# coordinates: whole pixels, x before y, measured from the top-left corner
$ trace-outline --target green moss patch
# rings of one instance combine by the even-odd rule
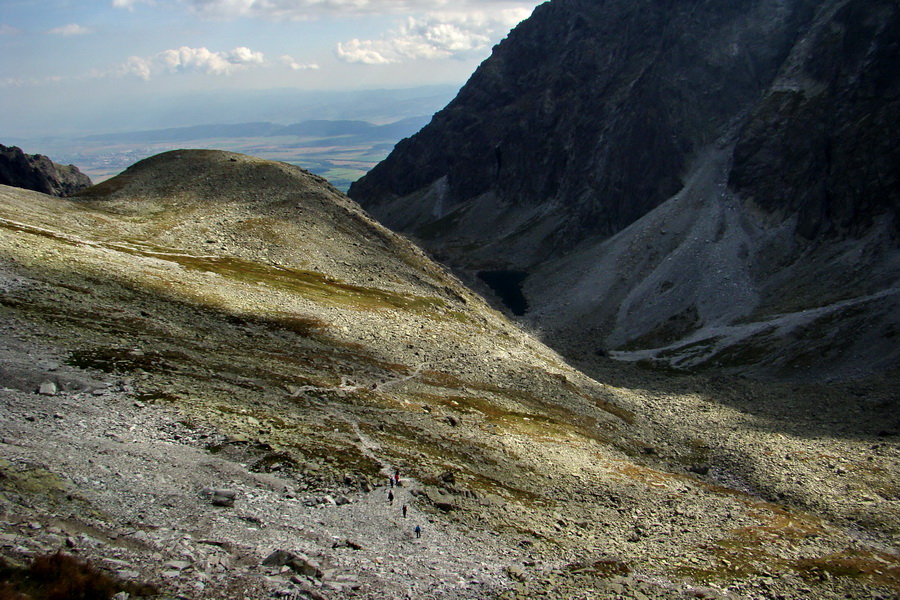
[[[41,495],[55,501],[60,500],[66,495],[67,486],[58,476],[47,470],[39,467],[19,468],[14,467],[11,463],[5,460],[0,460],[0,488],[3,492]]]
[[[792,572],[812,582],[835,578],[843,578],[861,581],[868,585],[881,586],[900,592],[900,560],[897,556],[881,552],[850,548],[834,553],[819,556],[789,557],[784,555],[803,545],[804,540],[823,536],[826,532],[819,518],[807,514],[791,512],[776,505],[764,502],[751,502],[749,514],[760,521],[758,525],[734,529],[725,537],[712,546],[704,546],[715,555],[715,563],[701,566],[685,565],[675,570],[681,575],[708,582],[725,582],[769,573]]]
[[[900,560],[897,556],[881,552],[869,551],[854,549],[848,549],[841,552],[819,557],[814,557],[795,560],[790,563],[791,567],[807,580],[814,581],[825,579],[829,577],[840,577],[861,580],[871,584],[888,587],[900,593]]]

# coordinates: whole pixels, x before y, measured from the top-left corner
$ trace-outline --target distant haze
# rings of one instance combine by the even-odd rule
[[[118,101],[114,98],[97,99],[95,103],[87,106],[77,103],[67,104],[53,111],[19,107],[23,114],[21,119],[4,122],[0,134],[7,141],[32,142],[45,138],[64,138],[211,124],[231,124],[267,121],[285,125],[308,120],[361,120],[384,124],[415,116],[430,115],[439,110],[453,98],[460,86],[445,84],[396,89],[344,90],[303,90],[287,88],[260,90],[244,90],[222,89],[181,93],[172,95],[158,94],[139,99],[137,104]]]
[[[30,128],[21,123],[14,125],[18,135],[5,136],[0,143],[19,146],[29,154],[45,154],[60,163],[75,165],[97,183],[117,174],[138,160],[168,150],[185,147],[222,149],[292,163],[326,178],[342,191],[386,156],[398,141],[415,133],[455,96],[458,90],[456,85],[435,85],[414,88],[346,91],[304,91],[288,89],[206,92],[148,98],[136,112],[132,106],[112,104],[104,107],[82,107],[76,103],[66,107],[67,112],[33,113],[36,122]]]

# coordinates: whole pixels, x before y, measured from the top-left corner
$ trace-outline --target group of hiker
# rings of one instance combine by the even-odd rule
[[[389,476],[389,481],[390,489],[387,498],[389,503],[393,504],[395,498],[393,488],[398,487],[402,487],[399,469],[396,469],[393,475]],[[420,538],[421,536],[422,529],[420,525],[416,525],[414,531],[416,538]],[[408,511],[408,507],[404,504],[401,509],[403,518],[407,518]]]

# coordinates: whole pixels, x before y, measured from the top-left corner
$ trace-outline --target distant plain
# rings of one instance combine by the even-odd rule
[[[170,150],[180,148],[197,148],[227,150],[262,158],[290,163],[326,178],[339,189],[346,191],[350,184],[364,174],[389,154],[396,140],[359,142],[343,136],[338,136],[299,140],[294,136],[240,138],[218,137],[187,140],[151,142],[72,140],[68,142],[67,148],[61,148],[50,156],[63,164],[74,164],[97,184],[116,175],[137,161]]]
[[[118,174],[135,162],[162,152],[179,148],[197,148],[227,150],[262,158],[290,163],[323,177],[342,191],[346,191],[351,183],[363,175],[388,155],[399,138],[361,140],[350,134],[310,138],[291,136],[255,137],[209,137],[145,142],[123,138],[103,140],[81,138],[56,142],[61,145],[53,152],[45,151],[57,162],[76,165],[97,184]]]
[[[97,184],[116,175],[139,160],[173,149],[198,148],[226,150],[296,165],[325,178],[342,192],[388,155],[398,141],[415,133],[452,99],[458,88],[448,85],[396,90],[378,90],[347,92],[308,92],[284,90],[268,93],[232,93],[226,98],[188,98],[156,99],[152,106],[139,111],[106,111],[106,120],[86,106],[83,118],[57,123],[48,121],[31,133],[19,131],[1,141],[7,145],[17,145],[30,154],[41,153],[62,164],[74,164]]]

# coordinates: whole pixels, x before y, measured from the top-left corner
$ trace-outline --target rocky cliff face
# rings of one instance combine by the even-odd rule
[[[797,217],[796,231],[804,238],[813,239],[831,235],[863,236],[880,217],[890,218],[895,235],[900,231],[897,210],[900,205],[900,148],[900,76],[896,65],[900,64],[900,12],[895,1],[867,2],[853,1],[827,4],[810,31],[795,48],[763,100],[758,103],[740,133],[728,184],[744,199],[754,203],[778,221]]]
[[[27,155],[18,147],[7,147],[0,144],[0,184],[27,189],[58,196],[67,196],[92,185],[90,178],[73,165],[64,166],[56,163],[47,157],[39,154],[33,155]]]
[[[442,243],[460,237],[483,243],[484,228],[477,226],[485,211],[497,213],[536,212],[531,219],[499,234],[504,242],[494,242],[491,248],[519,266],[570,248],[591,235],[612,235],[678,192],[696,151],[720,136],[730,121],[751,107],[777,73],[800,29],[811,19],[813,2],[748,1],[729,3],[559,0],[541,6],[500,44],[449,106],[416,136],[400,144],[391,156],[351,188],[350,195],[390,225]],[[558,222],[537,236],[529,235],[528,245],[538,243],[543,251],[520,256],[502,249],[549,219]],[[431,204],[426,218],[408,219],[420,209],[406,206],[414,202]],[[433,233],[427,226],[452,214],[454,223],[441,223]],[[429,191],[421,201],[414,192]]]
[[[533,274],[524,283],[531,319],[559,347],[651,351],[655,361],[671,343],[716,337],[705,328],[787,311],[796,312],[897,287],[898,136],[897,9],[896,2],[749,0],[731,3],[644,0],[639,2],[555,0],[540,7],[502,42],[449,106],[418,134],[398,145],[392,155],[350,189],[350,195],[386,224],[408,233],[463,274],[492,269],[519,270]],[[700,213],[720,215],[721,227],[697,237]],[[804,351],[800,343],[773,360],[778,363],[795,361]],[[644,268],[630,271],[611,258],[626,255]],[[758,363],[742,351],[739,369]],[[664,220],[678,213],[682,231]],[[719,362],[704,354],[692,364]],[[870,327],[895,327],[879,318]],[[732,251],[720,252],[723,235]]]

